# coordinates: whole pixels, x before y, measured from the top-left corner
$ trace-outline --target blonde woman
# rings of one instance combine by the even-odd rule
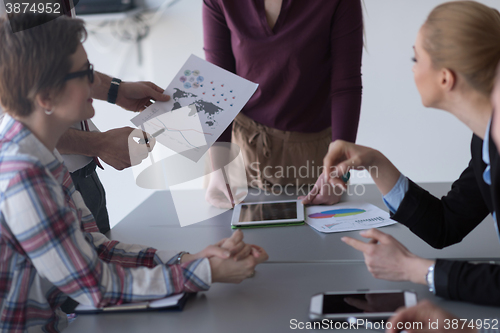
[[[491,213],[494,217],[500,208],[500,198],[497,193],[500,168],[497,164],[499,154],[490,136],[490,121],[492,114],[492,104],[490,98],[493,87],[496,67],[500,59],[500,15],[498,11],[474,1],[459,1],[442,4],[433,10],[420,30],[414,46],[415,64],[413,68],[414,78],[424,106],[448,111],[469,127],[474,134],[471,144],[472,159],[469,164],[448,194],[439,200],[404,176],[383,154],[373,149],[341,141],[333,142],[325,159],[325,176],[333,185],[345,188],[345,184],[334,175],[343,173],[350,167],[364,167],[373,171],[372,176],[391,213],[391,217],[406,226],[433,247],[442,248],[459,242]],[[412,254],[394,238],[373,228],[360,234],[371,241],[367,243],[347,237],[341,240],[363,252],[369,271],[377,278],[399,281],[405,280],[428,285],[430,290],[440,297],[477,303],[500,305],[500,265],[476,265],[461,261],[424,259]]]

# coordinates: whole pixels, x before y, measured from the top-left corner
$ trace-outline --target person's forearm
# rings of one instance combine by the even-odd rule
[[[75,154],[87,156],[99,156],[99,148],[102,143],[101,142],[102,133],[98,132],[90,132],[82,131],[70,128],[60,138],[56,147],[61,154]]]
[[[373,151],[374,156],[370,164],[364,167],[369,171],[371,176],[382,195],[385,195],[390,192],[397,182],[400,176],[400,172],[388,158],[378,151]]]
[[[99,84],[94,86],[93,89],[93,93],[92,97],[96,99],[107,101],[109,88],[110,88],[112,78],[109,76],[100,72],[95,71],[95,75],[99,77],[100,81],[100,83]]]

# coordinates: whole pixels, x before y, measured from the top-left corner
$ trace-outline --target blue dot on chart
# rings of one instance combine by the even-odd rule
[[[193,70],[192,72],[193,76],[198,76],[200,73],[200,71],[198,70]]]
[[[195,82],[192,84],[193,89],[194,88],[199,88],[199,83]]]
[[[192,72],[189,70],[185,70],[184,73],[185,76],[190,76]]]
[[[190,82],[194,82],[195,78],[194,80],[194,77],[190,77],[189,80]]]
[[[202,76],[198,76],[197,79],[198,82],[203,82],[204,81],[204,77]]]
[[[215,89],[216,88],[212,88],[213,92]]]
[[[230,90],[230,93],[234,92],[232,91],[234,90]]]
[[[203,84],[199,85],[202,87],[203,87]]]
[[[184,88],[188,89],[192,87],[191,83],[187,82],[184,84]]]
[[[234,104],[230,104],[231,108],[233,105]]]
[[[219,101],[216,102],[219,104]]]
[[[221,94],[221,96],[224,96],[224,94]]]
[[[180,79],[181,82],[186,82],[187,78],[185,76],[181,76]]]

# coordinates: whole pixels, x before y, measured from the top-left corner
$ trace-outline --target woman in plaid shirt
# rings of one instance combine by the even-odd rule
[[[171,294],[207,290],[213,282],[239,282],[252,275],[257,264],[267,259],[267,254],[259,247],[243,243],[241,231],[234,233],[232,237],[193,255],[175,251],[161,251],[143,246],[122,244],[108,239],[99,233],[92,215],[76,190],[55,146],[59,138],[73,123],[92,117],[94,113],[91,97],[95,74],[81,42],[86,35],[82,20],[63,17],[55,19],[44,14],[20,14],[0,21],[0,101],[7,114],[0,125],[0,331],[5,332],[45,331],[58,332],[67,326],[67,317],[59,308],[68,296],[81,303],[98,307],[164,297]]]

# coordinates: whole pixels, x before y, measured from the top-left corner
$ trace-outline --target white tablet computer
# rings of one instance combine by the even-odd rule
[[[264,227],[279,226],[300,225],[304,224],[304,207],[301,201],[294,200],[292,201],[274,201],[250,203],[241,203],[236,205],[234,209],[231,224],[232,228],[247,228]]]
[[[392,316],[401,307],[410,307],[417,304],[417,296],[415,292],[404,290],[390,290],[386,291],[363,291],[341,292],[330,292],[314,295],[311,299],[309,316],[311,320],[319,320],[326,319],[350,321],[354,319],[355,323],[359,319],[366,319],[373,320],[386,319]],[[358,321],[364,323],[367,321]]]

